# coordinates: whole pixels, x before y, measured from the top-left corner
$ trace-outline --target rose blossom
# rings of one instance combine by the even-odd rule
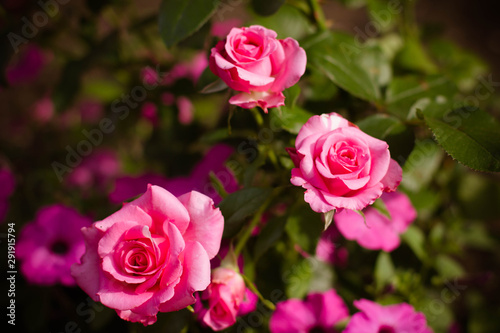
[[[270,319],[269,326],[271,333],[281,333],[298,332],[302,333],[311,332],[334,332],[334,325],[349,316],[348,310],[344,302],[337,294],[335,290],[332,289],[323,293],[313,293],[308,295],[305,301],[295,299],[291,299],[278,303],[275,310]]]
[[[427,326],[425,316],[420,312],[416,312],[412,306],[406,303],[383,306],[371,301],[364,299],[354,301],[354,306],[362,311],[353,315],[346,328],[343,333],[357,333],[361,332],[366,333],[433,333]]]
[[[359,128],[336,113],[312,116],[300,130],[295,143],[296,149],[287,149],[295,165],[292,171],[291,183],[306,189],[304,197],[314,211],[322,213],[343,208],[355,210],[360,210],[374,202],[384,192],[394,191],[401,181],[402,175],[402,170],[398,163],[391,158],[387,143],[365,134]]]
[[[239,273],[232,269],[224,267],[218,267],[212,271],[212,275],[211,282],[207,289],[201,295],[201,300],[208,301],[208,308],[203,308],[202,302],[197,302],[195,310],[200,321],[211,328],[215,331],[220,331],[232,325],[236,322],[236,318],[239,313],[240,307],[246,295],[246,287],[243,278]]]
[[[383,193],[381,197],[390,215],[390,218],[384,215],[372,207],[368,207],[363,211],[364,217],[353,211],[347,210],[337,213],[334,217],[337,227],[344,237],[351,240],[355,240],[362,246],[368,249],[377,250],[391,251],[398,247],[400,243],[399,235],[405,232],[409,225],[413,222],[417,215],[417,212],[406,195],[400,192]]]
[[[297,41],[291,38],[280,40],[276,39],[277,35],[275,31],[256,25],[248,27],[231,29],[225,40],[220,42],[212,49],[209,64],[211,71],[218,76],[231,88],[242,93],[232,97],[228,102],[246,108],[252,108],[259,105],[267,114],[267,108],[284,105],[284,99],[283,90],[295,84],[304,73],[306,65],[306,53],[299,45]]]
[[[16,245],[16,254],[21,262],[21,271],[28,282],[43,285],[50,285],[58,283],[69,286],[75,285],[75,281],[70,272],[71,265],[78,262],[85,251],[84,239],[80,229],[91,225],[92,220],[79,214],[75,209],[58,204],[42,208],[38,211],[33,222],[26,224],[21,231],[19,239]]]
[[[214,207],[213,201],[208,197],[198,192],[193,191],[177,197],[161,187],[149,185],[146,193],[137,199],[125,205],[117,212],[87,228],[82,229],[86,242],[86,251],[81,260],[82,264],[72,266],[72,273],[80,287],[95,300],[115,310],[122,319],[147,325],[154,324],[158,312],[168,312],[182,309],[195,302],[193,292],[204,290],[210,284],[210,261],[218,252],[222,235],[224,221],[219,209]]]

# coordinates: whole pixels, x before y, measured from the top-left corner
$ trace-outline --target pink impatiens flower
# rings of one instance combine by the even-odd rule
[[[383,306],[371,301],[364,299],[354,301],[354,306],[362,311],[353,315],[346,328],[343,333],[432,333],[432,330],[427,326],[425,316],[420,312],[416,312],[412,306],[406,303]]]
[[[218,76],[232,89],[242,93],[232,97],[229,102],[247,109],[259,105],[267,114],[267,109],[284,105],[284,99],[283,90],[296,84],[305,71],[306,65],[306,53],[299,45],[297,41],[291,38],[279,40],[275,31],[256,25],[248,27],[236,28],[231,29],[225,40],[220,42],[212,49],[209,64],[211,71]]]
[[[305,300],[292,299],[281,302],[277,304],[275,312],[271,316],[269,326],[271,333],[286,333],[295,332],[299,333],[316,332],[328,332],[335,333],[334,325],[344,319],[348,318],[349,315],[347,307],[341,298],[337,295],[336,291],[332,289],[323,293],[315,293],[309,294]]]
[[[368,249],[377,250],[391,251],[398,247],[400,243],[399,235],[405,232],[409,225],[415,220],[417,213],[415,209],[406,195],[400,192],[393,192],[389,193],[384,193],[381,198],[386,207],[389,214],[390,218],[383,214],[373,207],[368,207],[363,211],[364,217],[355,211],[345,210],[335,214],[334,218],[337,227],[344,237],[351,240],[355,240],[362,246]]]
[[[21,271],[28,282],[41,285],[52,285],[58,283],[69,286],[75,285],[75,281],[70,272],[71,265],[78,263],[85,250],[84,239],[80,229],[91,225],[92,220],[79,214],[75,209],[57,204],[42,208],[38,212],[34,221],[24,226],[21,232],[16,248],[16,254],[21,262]]]
[[[323,213],[338,209],[360,210],[371,204],[385,192],[394,191],[400,183],[402,176],[402,169],[395,160],[391,159],[388,144],[383,141],[367,135],[356,126],[336,113],[312,116],[301,128],[296,139],[295,147],[287,150],[295,166],[292,170],[291,184],[305,188],[304,200],[310,204],[312,210]]]
[[[209,197],[198,192],[192,191],[177,197],[161,187],[149,185],[146,192],[136,200],[126,204],[118,211],[101,221],[95,222],[92,226],[82,229],[86,244],[86,251],[79,264],[72,266],[72,274],[81,288],[93,299],[112,309],[123,319],[148,325],[155,323],[158,312],[168,312],[180,310],[195,302],[193,292],[205,290],[210,282],[210,261],[219,251],[224,223],[222,214]]]

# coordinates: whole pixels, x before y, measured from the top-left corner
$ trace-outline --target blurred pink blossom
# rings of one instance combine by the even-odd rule
[[[201,161],[194,167],[189,176],[177,177],[169,179],[159,174],[149,173],[138,176],[123,176],[116,179],[114,189],[109,196],[110,201],[114,203],[120,203],[145,192],[147,188],[148,183],[163,187],[176,196],[179,196],[192,190],[197,191],[210,197],[217,205],[221,200],[221,198],[210,181],[210,174],[212,173],[217,177],[228,193],[232,193],[238,189],[238,184],[231,170],[224,165],[225,162],[233,152],[233,148],[224,144],[219,144],[214,146],[209,150]]]
[[[87,157],[83,159],[81,163],[76,167],[73,170],[66,178],[66,183],[71,187],[77,187],[85,191],[95,188],[99,190],[105,190],[112,182],[119,173],[121,168],[119,160],[116,153],[114,151],[107,149],[102,149],[96,151]]]
[[[33,106],[33,114],[32,114],[35,121],[41,124],[45,124],[49,122],[52,118],[54,115],[54,104],[51,98],[47,96],[46,96],[36,102]]]
[[[41,285],[51,285],[59,283],[69,286],[75,285],[75,281],[70,272],[71,265],[78,262],[85,251],[84,239],[80,229],[91,225],[92,220],[79,214],[75,209],[59,204],[55,204],[41,209],[37,212],[35,220],[25,225],[21,231],[16,247],[16,254],[21,262],[21,271],[28,282]]]
[[[158,116],[157,108],[156,104],[155,104],[151,102],[146,102],[142,105],[141,110],[141,116],[150,123],[154,126],[157,126],[159,121]]]
[[[0,222],[3,222],[6,216],[8,210],[9,204],[9,199],[14,191],[16,183],[13,173],[9,170],[3,167],[0,171]]]
[[[102,119],[104,111],[103,104],[97,101],[90,99],[86,99],[81,101],[78,105],[78,111],[79,109],[81,119],[83,123],[96,123]]]
[[[271,333],[309,332],[334,332],[333,325],[349,317],[348,309],[343,300],[337,294],[335,290],[332,289],[323,293],[310,293],[304,301],[297,299],[291,299],[280,302],[276,305],[276,309],[270,319],[269,326]]]
[[[331,224],[322,234],[318,242],[316,249],[316,257],[321,260],[325,262],[329,263],[338,267],[344,267],[347,265],[348,253],[346,248],[338,245],[340,240],[342,237],[340,233],[335,224]]]
[[[12,85],[16,85],[20,83],[29,83],[36,79],[44,65],[46,64],[46,59],[43,53],[41,48],[36,45],[30,42],[22,52],[20,56],[13,64],[9,65],[6,69],[6,77],[8,82]]]
[[[381,197],[391,217],[389,218],[381,213],[373,207],[369,207],[363,210],[364,218],[357,212],[345,209],[340,212],[335,214],[334,217],[337,227],[344,237],[351,240],[355,240],[362,246],[368,249],[377,250],[391,251],[398,247],[400,243],[399,235],[405,232],[409,225],[415,220],[417,213],[411,202],[406,195],[400,192],[383,193]]]
[[[194,115],[194,109],[193,105],[189,99],[190,98],[188,98],[184,96],[179,96],[177,99],[176,103],[178,110],[179,114],[178,115],[179,122],[184,125],[188,125],[189,124],[193,121]]]
[[[354,301],[354,306],[362,311],[353,315],[346,328],[343,333],[360,333],[358,332],[368,333],[433,333],[427,326],[425,316],[420,312],[416,312],[412,306],[406,303],[383,306],[371,301],[364,299]]]

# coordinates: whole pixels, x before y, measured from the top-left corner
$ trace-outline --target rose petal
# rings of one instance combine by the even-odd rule
[[[197,242],[188,242],[184,252],[184,262],[183,273],[181,277],[180,282],[176,285],[174,295],[170,300],[160,305],[160,311],[165,312],[176,311],[184,308],[189,305],[193,304],[195,300],[193,293],[197,291],[205,290],[210,283],[210,263],[209,258],[205,250],[201,244]]]
[[[285,98],[282,92],[267,92],[253,91],[249,93],[244,92],[236,95],[230,98],[229,103],[235,105],[245,108],[250,109],[254,107],[258,106],[263,109],[265,113],[268,113],[268,108],[271,108],[285,105],[284,100]]]
[[[271,91],[281,91],[292,86],[298,82],[301,76],[305,73],[307,58],[305,51],[299,45],[297,41],[291,38],[287,38],[283,40],[278,40],[281,44],[283,54],[280,52],[275,51],[270,57],[273,64],[273,69],[279,69],[279,73],[273,73],[276,78],[271,87]]]
[[[93,225],[90,227],[82,228],[82,232],[85,239],[86,251],[81,259],[81,263],[72,265],[71,269],[71,273],[78,285],[83,290],[95,301],[99,301],[98,292],[100,288],[100,281],[105,278],[101,268],[101,259],[97,252],[98,243],[103,234],[103,233]]]
[[[196,191],[192,191],[179,197],[179,201],[185,206],[190,215],[191,221],[186,231],[183,236],[186,242],[193,242],[198,241],[204,248],[210,259],[216,256],[219,250],[224,226],[224,219],[219,209],[214,207],[213,201],[208,197]]]

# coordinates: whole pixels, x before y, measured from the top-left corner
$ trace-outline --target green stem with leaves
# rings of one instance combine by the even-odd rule
[[[323,11],[318,1],[319,0],[308,0],[308,2],[311,12],[311,17],[313,21],[316,25],[320,31],[324,31],[328,29]]]

